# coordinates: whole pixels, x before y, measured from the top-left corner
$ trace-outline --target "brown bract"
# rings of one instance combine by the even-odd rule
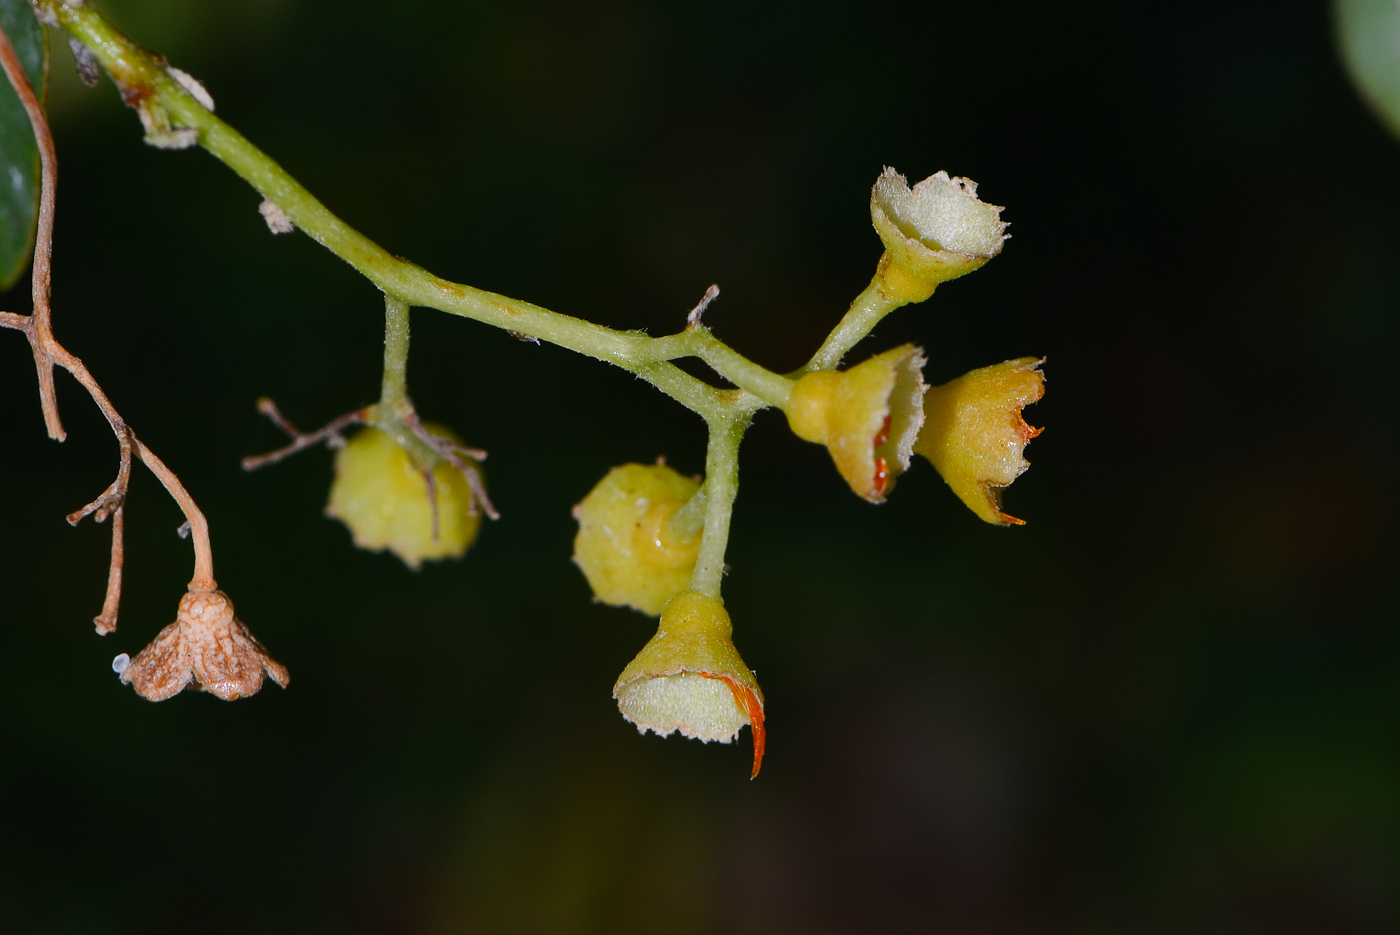
[[[210,692],[225,701],[256,694],[262,686],[264,673],[284,689],[290,681],[285,667],[271,658],[236,615],[231,601],[224,592],[213,590],[191,590],[181,600],[176,621],[163,629],[152,642],[133,659],[121,675],[121,682],[132,685],[138,694],[152,701],[163,701],[188,688]]]

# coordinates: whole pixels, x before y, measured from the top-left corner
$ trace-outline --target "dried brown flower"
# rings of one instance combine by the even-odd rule
[[[257,693],[262,686],[264,673],[284,689],[289,682],[289,674],[284,666],[272,659],[235,614],[233,604],[227,595],[218,590],[191,590],[181,599],[176,621],[164,628],[150,644],[131,660],[119,677],[122,682],[133,686],[137,693],[151,701],[161,701],[172,697],[188,687],[209,692],[224,700],[232,700]]]

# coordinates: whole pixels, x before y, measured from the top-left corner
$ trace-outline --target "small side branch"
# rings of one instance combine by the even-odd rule
[[[500,517],[487,494],[482,476],[473,463],[485,460],[488,452],[466,446],[431,432],[423,425],[407,391],[407,367],[410,348],[410,305],[387,291],[385,297],[385,348],[380,400],[377,407],[380,426],[402,440],[398,425],[405,427],[436,456],[446,461],[463,475],[472,493],[467,512],[474,517],[479,509],[494,521]],[[430,464],[424,470],[432,516],[434,542],[440,534],[436,484]]]
[[[190,529],[190,535],[195,554],[195,572],[187,586],[190,591],[212,591],[218,587],[213,573],[212,551],[208,521],[176,474],[133,434],[132,441],[136,455],[158,479],[183,512]]]
[[[94,515],[95,521],[101,523],[110,517],[112,536],[108,578],[102,611],[94,620],[97,633],[103,635],[115,631],[122,587],[124,560],[124,508],[129,486],[133,447],[133,434],[125,425],[116,435],[120,451],[119,469],[116,479],[97,499],[66,517],[69,524],[75,526],[88,515]]]
[[[854,346],[867,336],[880,321],[893,311],[905,304],[902,300],[887,295],[880,287],[878,275],[853,301],[849,309],[807,364],[794,375],[798,376],[816,370],[834,369]]]
[[[263,397],[257,401],[257,411],[265,416],[292,439],[291,443],[277,450],[261,455],[245,457],[240,464],[245,471],[252,471],[287,458],[319,443],[325,443],[328,447],[337,448],[346,444],[341,432],[353,425],[367,423],[367,413],[365,409],[358,409],[342,415],[313,432],[304,433],[283,416],[273,400]]]
[[[711,284],[695,307],[688,313],[686,324],[687,328],[698,326],[703,315],[713,301],[719,297],[720,290],[717,284]]]
[[[59,415],[53,377],[54,361],[47,347],[52,341],[51,318],[49,300],[51,288],[51,262],[56,186],[56,152],[42,107],[28,81],[18,57],[7,35],[0,28],[0,64],[25,109],[35,135],[40,157],[41,171],[40,198],[31,282],[33,308],[29,327],[23,329],[29,339],[38,376],[41,407],[49,436],[60,442],[67,436]]]
[[[470,515],[475,515],[478,507],[492,520],[500,519],[500,515],[490,500],[480,473],[467,459],[483,461],[488,453],[482,450],[468,447],[437,435],[426,429],[415,411],[411,411],[399,417],[415,436],[456,469],[465,477],[472,494],[472,501],[468,511]],[[434,521],[436,524],[436,509],[434,509]]]
[[[98,633],[108,633],[116,628],[124,559],[124,510],[133,457],[140,459],[157,477],[180,506],[194,535],[195,569],[189,586],[193,591],[216,589],[207,521],[177,476],[134,434],[85,365],[58,342],[53,333],[50,300],[53,233],[57,177],[54,142],[47,120],[7,36],[0,28],[0,64],[25,109],[38,145],[41,162],[40,206],[32,270],[32,312],[27,315],[0,311],[0,327],[22,331],[29,342],[38,375],[40,402],[49,436],[61,442],[67,437],[58,412],[53,376],[55,366],[68,371],[87,391],[110,425],[120,449],[118,477],[97,499],[67,517],[72,525],[93,514],[99,523],[111,517],[113,536],[106,593],[101,613],[94,620]]]

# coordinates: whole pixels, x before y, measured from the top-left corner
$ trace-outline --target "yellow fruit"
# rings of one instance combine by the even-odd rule
[[[574,558],[600,602],[630,606],[652,615],[659,614],[670,598],[688,586],[701,539],[699,523],[687,529],[667,520],[699,490],[698,483],[663,465],[625,464],[610,471],[573,510],[580,527],[575,540]]]
[[[416,571],[424,560],[461,557],[476,538],[481,520],[480,510],[472,510],[472,492],[466,479],[458,469],[444,461],[433,467],[436,524],[425,472],[391,435],[374,428],[360,430],[336,455],[334,479],[325,513],[347,525],[357,546],[370,551],[390,550]],[[427,425],[431,433],[456,441],[451,432],[438,425]]]
[[[1045,377],[1038,369],[1043,360],[1029,356],[974,370],[945,384],[931,388],[924,399],[925,422],[913,450],[929,459],[957,496],[985,522],[1001,525],[1022,525],[1023,521],[1001,511],[1000,492],[1030,466],[1023,456],[1025,444],[1042,430],[1030,427],[1022,416],[1022,408],[1042,398]]]
[[[804,375],[795,384],[785,410],[791,430],[801,439],[826,445],[838,470],[855,493],[874,503],[882,502],[892,489],[896,477],[908,468],[914,441],[923,423],[923,397],[926,387],[922,380],[923,355],[920,348],[905,344],[844,371],[817,371]]]
[[[752,777],[759,773],[765,748],[764,699],[753,672],[747,666],[733,645],[731,620],[720,599],[686,589],[668,602],[660,618],[658,632],[620,675],[612,691],[622,714],[643,733],[651,730],[664,737],[677,730],[685,737],[730,743],[746,723],[752,727],[754,747]]]
[[[976,183],[940,171],[910,188],[905,177],[887,167],[872,189],[871,208],[872,221],[887,250],[877,274],[885,293],[904,302],[920,302],[928,298],[939,283],[975,270],[1000,252],[1007,237],[1000,217],[1001,207],[982,202],[976,195]]]

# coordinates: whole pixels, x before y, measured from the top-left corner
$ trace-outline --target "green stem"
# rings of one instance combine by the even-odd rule
[[[767,404],[781,408],[787,404],[794,380],[770,371],[740,354],[712,334],[706,327],[695,326],[675,337],[684,339],[690,353],[700,358],[719,375],[756,396]],[[668,338],[657,339],[663,342]]]
[[[728,417],[709,421],[709,441],[707,449],[705,491],[706,496],[704,532],[690,584],[691,589],[716,598],[720,598],[726,548],[734,501],[738,490],[738,447],[748,426],[748,419]]]
[[[533,304],[448,281],[393,255],[339,219],[278,164],[196,100],[167,73],[155,56],[131,42],[91,6],[72,6],[52,0],[40,0],[67,31],[89,48],[129,100],[142,101],[152,98],[165,108],[174,126],[197,128],[199,144],[280,208],[295,225],[352,266],[387,294],[413,306],[428,307],[542,339],[641,374],[650,382],[691,408],[696,399],[717,405],[718,391],[666,362],[651,347],[655,340],[640,332],[623,332],[542,308]],[[673,391],[682,387],[684,398]]]
[[[348,263],[386,293],[411,306],[428,307],[547,341],[637,373],[683,404],[706,416],[724,403],[723,392],[685,373],[668,362],[682,356],[701,356],[715,371],[770,405],[784,404],[792,382],[742,357],[702,327],[657,339],[636,331],[620,331],[514,299],[443,279],[390,253],[342,221],[274,161],[202,105],[168,74],[161,61],[129,40],[92,7],[40,0],[68,32],[85,44],[131,101],[153,99],[165,109],[173,126],[197,129],[198,143],[276,205],[299,228]]]
[[[369,422],[376,428],[391,435],[423,471],[432,471],[445,459],[421,438],[409,422],[418,418],[414,405],[407,391],[407,367],[410,348],[410,306],[386,292],[385,297],[385,348],[380,400],[369,411]]]
[[[836,368],[844,356],[876,326],[887,314],[907,303],[889,297],[881,291],[878,276],[853,301],[850,308],[811,359],[798,374]]]
[[[386,294],[386,344],[381,416],[402,428],[399,404],[411,411],[406,389],[409,306],[431,308],[544,340],[629,370],[705,418],[710,429],[706,484],[693,509],[704,509],[703,537],[692,581],[693,589],[718,597],[738,475],[737,450],[752,414],[766,405],[785,406],[793,384],[792,378],[776,374],[745,358],[701,326],[657,339],[636,331],[619,331],[486,291],[451,282],[391,254],[342,221],[274,161],[211,112],[172,77],[160,59],[131,42],[91,6],[51,0],[34,0],[38,8],[56,18],[60,25],[93,52],[132,106],[165,109],[156,124],[197,130],[199,143],[279,208],[293,224],[355,268]],[[903,303],[887,298],[873,282],[860,296],[802,372],[831,368],[888,313]],[[721,390],[684,372],[669,361],[686,356],[697,356],[739,389]]]
[[[400,410],[411,411],[413,407],[407,392],[406,373],[410,342],[410,310],[408,305],[385,293],[385,340],[384,363],[380,404],[396,414],[401,414]]]

